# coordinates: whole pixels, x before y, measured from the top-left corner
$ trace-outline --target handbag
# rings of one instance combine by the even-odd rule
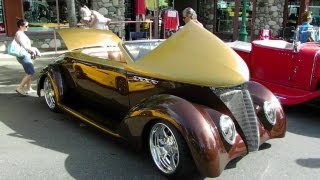
[[[14,39],[13,40],[9,45],[7,50],[8,52],[8,54],[18,57],[22,57],[24,56],[23,52],[24,48]]]

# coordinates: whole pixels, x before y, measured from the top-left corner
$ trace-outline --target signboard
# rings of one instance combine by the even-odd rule
[[[4,15],[4,11],[3,2],[4,1],[0,0],[0,34],[2,34],[6,33],[5,28]]]

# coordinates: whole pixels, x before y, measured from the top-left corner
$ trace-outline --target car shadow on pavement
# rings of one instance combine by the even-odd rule
[[[320,125],[320,109],[319,107],[311,106],[306,104],[302,104],[302,105],[291,106],[289,107],[285,107],[285,111],[287,118],[287,131],[292,133],[311,137],[320,138],[320,133],[319,129]]]
[[[320,168],[320,158],[309,158],[305,159],[297,159],[296,162],[298,164],[301,166],[309,168]]]
[[[89,126],[80,126],[79,120],[62,113],[55,113],[50,111],[42,98],[32,97],[21,97],[16,94],[0,94],[0,111],[1,117],[0,121],[9,128],[9,133],[0,135],[10,138],[20,138],[15,141],[24,141],[27,143],[38,146],[31,149],[47,149],[51,152],[57,152],[68,155],[64,161],[65,168],[69,175],[76,179],[165,179],[154,167],[148,156],[142,153],[138,153],[129,148],[127,144],[106,135]],[[59,166],[59,163],[54,165],[56,160],[43,158],[43,165],[51,164],[48,170],[54,166]],[[22,153],[23,149],[14,149]],[[59,179],[59,175],[50,178]],[[42,151],[33,153],[41,153]],[[24,166],[18,168],[26,168]],[[60,166],[55,168],[60,169]]]
[[[230,161],[227,165],[225,169],[232,169],[237,167],[237,163],[246,156],[241,156],[239,157],[238,157]],[[267,143],[262,143],[264,144],[261,144],[258,151],[260,151],[271,148],[271,144]]]

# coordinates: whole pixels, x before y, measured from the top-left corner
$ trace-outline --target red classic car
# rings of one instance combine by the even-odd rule
[[[320,92],[320,55],[319,57],[320,49],[320,44],[315,42],[304,43],[298,45],[281,40],[256,40],[251,43],[236,41],[227,44],[231,47],[243,58],[249,67],[251,80],[256,81],[262,84],[272,91],[276,95],[283,105],[291,105],[315,101],[319,100]]]

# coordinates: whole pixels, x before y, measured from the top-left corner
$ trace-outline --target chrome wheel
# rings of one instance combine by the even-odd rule
[[[53,88],[51,82],[47,76],[44,81],[44,87],[43,85],[44,92],[44,96],[47,104],[50,109],[53,110],[56,108],[55,96]]]
[[[156,123],[151,129],[149,136],[149,144],[150,152],[154,162],[160,171],[165,174],[171,174],[175,172],[179,164],[179,149],[178,144],[173,132],[172,131],[166,124],[160,123]]]

